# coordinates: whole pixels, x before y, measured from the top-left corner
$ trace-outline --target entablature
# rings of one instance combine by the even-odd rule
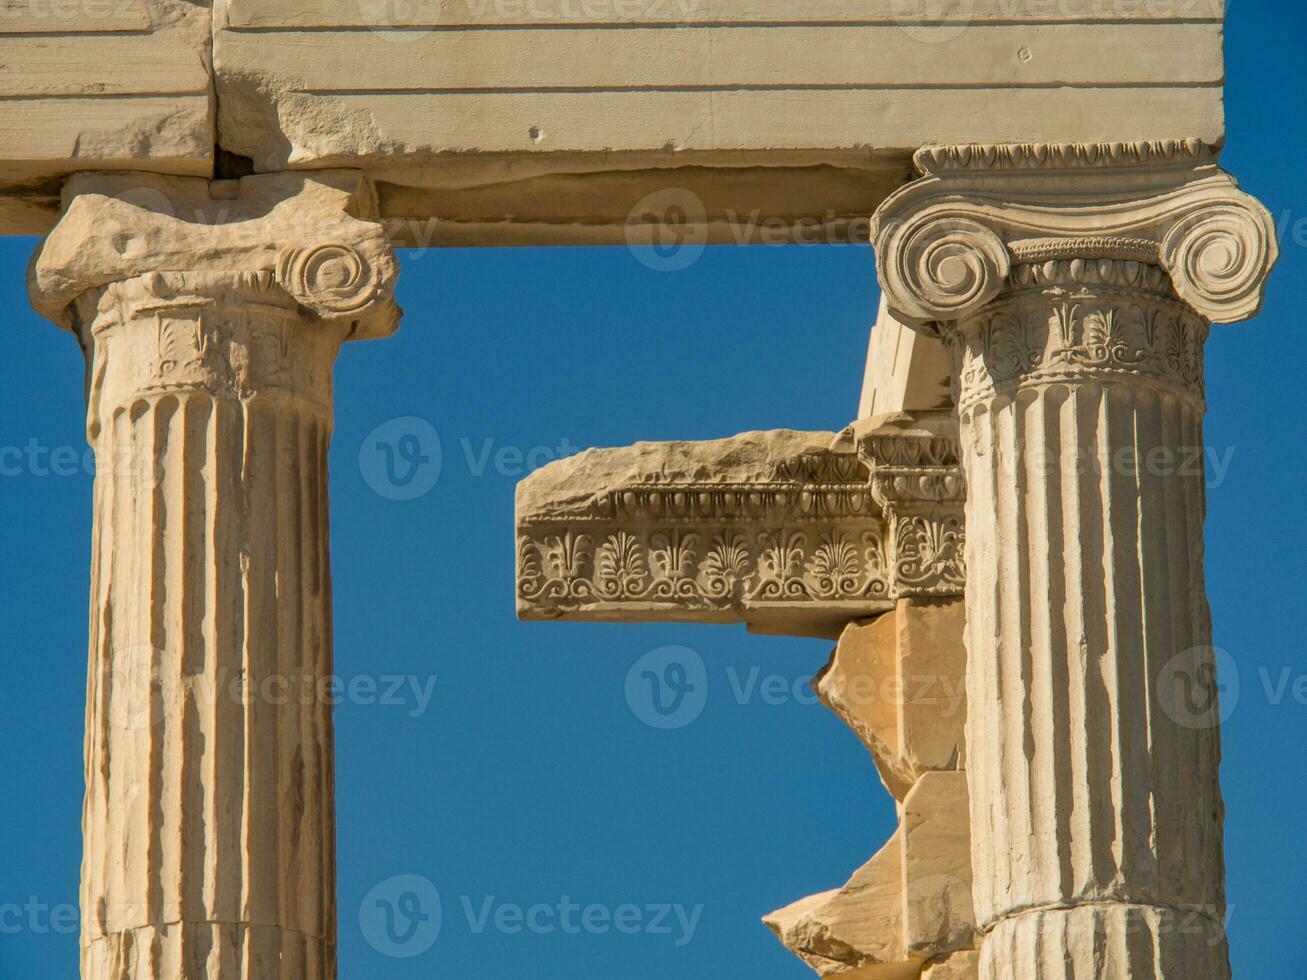
[[[544,468],[519,485],[517,502],[518,608],[522,618],[615,621],[745,622],[756,631],[836,637],[847,622],[888,612],[901,597],[958,595],[962,587],[963,494],[953,421],[942,412],[917,419],[903,414],[860,423],[842,433],[760,432],[707,443],[640,444],[624,449],[594,450]]]

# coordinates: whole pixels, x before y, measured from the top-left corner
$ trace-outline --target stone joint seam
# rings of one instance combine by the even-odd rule
[[[977,931],[983,936],[988,936],[1008,921],[1032,914],[1047,912],[1072,912],[1084,909],[1105,909],[1120,908],[1152,909],[1178,916],[1198,916],[1219,930],[1224,930],[1224,923],[1203,908],[1194,906],[1181,906],[1168,903],[1131,900],[1087,899],[1066,902],[1044,903],[1024,906],[1009,910],[985,925],[977,925]]]

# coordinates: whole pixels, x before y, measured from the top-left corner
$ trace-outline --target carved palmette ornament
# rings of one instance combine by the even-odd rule
[[[1019,265],[1013,269],[1006,294],[979,314],[963,321],[945,334],[958,381],[958,405],[962,411],[999,393],[1009,394],[1022,387],[1090,380],[1107,381],[1128,377],[1155,385],[1179,397],[1201,404],[1204,399],[1204,347],[1210,325],[1177,297],[1163,268],[1135,261],[1071,259]]]
[[[854,524],[760,526],[746,520],[694,525],[693,531],[672,524],[596,526],[598,537],[557,527],[521,529],[518,544],[518,595],[526,612],[539,617],[578,612],[595,603],[648,603],[652,609],[669,604],[686,611],[731,610],[743,603],[858,603],[889,598],[889,576],[884,535],[879,520],[872,519],[871,526]]]
[[[965,588],[965,481],[960,463],[958,428],[949,412],[890,415],[857,423],[846,431],[869,473],[872,493],[884,511],[890,534],[890,589],[895,598],[960,596]]]
[[[883,612],[891,601],[887,527],[856,454],[846,449],[817,451],[779,460],[773,471],[744,481],[699,480],[627,482],[598,491],[584,509],[556,516],[537,509],[518,526],[518,598],[520,614],[528,618],[661,619],[731,622],[815,611],[834,622]]]

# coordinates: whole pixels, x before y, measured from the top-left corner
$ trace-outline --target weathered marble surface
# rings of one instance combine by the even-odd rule
[[[78,169],[131,169],[204,175],[249,165],[261,172],[334,166],[359,167],[373,179],[399,240],[417,244],[620,243],[628,239],[630,214],[652,193],[679,188],[697,234],[714,241],[756,240],[765,221],[840,240],[865,240],[865,219],[908,173],[913,150],[935,142],[1129,140],[1191,135],[1213,144],[1223,141],[1223,0],[1157,0],[1144,4],[1059,4],[989,0],[944,5],[904,0],[805,0],[801,10],[790,0],[326,0],[6,0],[0,12],[0,233],[43,233],[56,218],[59,178]]]
[[[976,924],[983,934],[980,980],[1227,980],[1219,716],[1210,615],[1204,585],[1205,473],[1184,461],[1203,448],[1204,347],[1213,321],[1232,322],[1256,315],[1279,251],[1270,215],[1221,171],[1198,140],[1118,151],[1100,146],[943,148],[918,153],[920,179],[893,196],[877,214],[875,232],[881,282],[897,319],[945,342],[950,352],[967,486],[968,763]]]
[[[323,683],[333,672],[327,461],[333,423],[332,366],[344,341],[393,332],[400,314],[392,299],[397,266],[379,226],[367,220],[371,192],[358,174],[262,176],[220,186],[192,178],[81,174],[68,187],[64,216],[34,258],[28,285],[35,307],[76,334],[87,358],[87,433],[96,455],[87,721],[81,957],[82,980],[335,980],[336,912],[333,703]]]

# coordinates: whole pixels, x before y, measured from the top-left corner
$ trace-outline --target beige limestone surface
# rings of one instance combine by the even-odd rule
[[[971,831],[968,783],[962,746],[966,721],[965,699],[935,694],[960,691],[966,671],[961,598],[941,599],[915,597],[900,599],[894,612],[846,627],[829,664],[815,685],[821,699],[845,721],[871,752],[884,781],[897,800],[900,826],[889,842],[842,887],[803,899],[763,918],[785,945],[823,976],[863,980],[916,980],[927,964],[975,946],[975,923],[971,892]],[[928,664],[939,673],[909,678],[908,673]],[[952,742],[952,749],[941,754],[945,742]]]
[[[333,422],[333,363],[344,341],[393,332],[400,314],[392,299],[397,266],[379,224],[369,221],[372,191],[358,174],[271,175],[217,184],[195,178],[83,174],[69,182],[62,219],[37,252],[28,283],[35,308],[75,333],[87,359],[87,433],[96,455],[86,751],[81,956],[82,980],[333,980],[337,976],[333,705],[322,684],[333,672],[327,462]]]
[[[806,898],[766,916],[763,920],[786,946],[823,977],[841,980],[915,980],[922,964],[906,957],[902,939],[904,853],[900,835],[896,835],[841,888]]]
[[[886,298],[882,294],[877,321],[872,328],[858,415],[859,420],[893,413],[947,410],[952,409],[951,368],[947,351],[939,340],[911,329],[897,320],[889,310]]]
[[[947,958],[928,966],[923,975],[923,980],[979,980],[979,952],[971,950],[954,953]]]
[[[944,6],[911,0],[808,0],[801,8],[789,0],[244,0],[81,0],[8,0],[0,13],[0,233],[43,232],[56,216],[59,178],[80,169],[128,169],[213,176],[349,165],[371,176],[397,243],[415,244],[620,243],[684,213],[695,240],[756,241],[773,232],[842,241],[866,240],[866,218],[910,173],[911,153],[927,143],[1154,139],[1191,135],[1213,144],[1223,140],[1222,0],[1158,0],[1149,4],[1061,6],[1025,0],[984,0]]]
[[[839,221],[864,218],[906,173],[912,149],[930,142],[1154,138],[1194,133],[1214,142],[1223,138],[1221,0],[1136,4],[1123,11],[997,0],[945,6],[899,0],[631,0],[542,0],[529,4],[459,0],[398,5],[358,0],[227,0],[216,8],[215,61],[223,144],[267,169],[339,163],[364,166],[378,181],[390,217],[444,219],[433,231],[441,242],[623,241],[629,216],[649,194],[676,188],[711,240],[733,242],[755,208],[759,219],[828,221],[831,235],[848,231]]]
[[[1177,698],[1184,681],[1194,691],[1216,670],[1203,572],[1204,473],[1174,462],[1203,447],[1204,347],[1213,321],[1239,321],[1257,313],[1278,250],[1270,215],[1223,173],[1200,140],[1121,149],[1092,146],[927,149],[917,155],[921,178],[885,202],[875,222],[880,278],[895,318],[944,341],[950,351],[967,485],[967,740],[975,916],[982,936],[980,979],[1228,980],[1218,700]]]
[[[886,788],[899,802],[904,801],[923,775],[932,771],[957,771],[965,769],[966,656],[963,644],[964,613],[960,599],[900,599],[893,614],[847,626],[834,656],[814,684],[819,697],[859,736],[872,754]]]
[[[904,802],[901,820],[904,861],[903,928],[904,946],[909,955],[934,956],[964,948],[972,942],[974,929],[970,866],[971,833],[967,776],[965,771],[924,772]]]

